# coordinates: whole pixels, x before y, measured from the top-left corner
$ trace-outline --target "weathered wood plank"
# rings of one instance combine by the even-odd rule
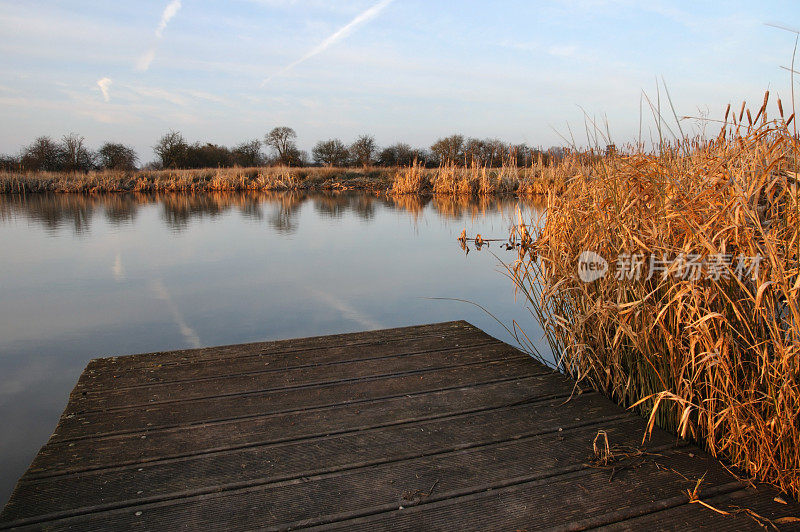
[[[285,529],[336,521],[356,515],[369,515],[394,510],[400,507],[446,499],[503,485],[511,479],[541,479],[591,468],[588,445],[601,428],[620,441],[632,445],[636,445],[636,430],[641,428],[641,420],[628,418],[558,431],[553,431],[474,447],[427,454],[413,458],[271,483],[233,486],[226,491],[199,493],[151,502],[141,495],[135,508],[142,511],[142,516],[134,516],[135,512],[104,510],[108,515],[99,516],[87,511],[79,518],[65,518],[59,525],[91,529],[93,522],[100,520],[114,528],[125,529],[135,526],[156,527],[159,522],[184,523],[179,528],[190,529],[199,524],[196,516],[207,513],[218,515],[240,515],[234,526],[242,529],[257,528],[264,518],[250,508],[254,504],[268,512],[273,520],[272,528]],[[664,447],[673,447],[672,439],[660,433],[654,441]],[[547,456],[547,460],[531,460],[531,456]],[[345,493],[347,504],[342,505]]]
[[[82,393],[73,395],[65,413],[88,413],[121,408],[149,407],[154,404],[174,403],[195,399],[264,392],[274,390],[313,386],[385,376],[396,375],[501,360],[525,360],[525,355],[505,344],[498,342],[489,344],[485,342],[479,345],[445,349],[438,348],[425,352],[396,357],[343,362],[335,366],[313,366],[275,371],[230,375],[218,375],[200,382],[194,381],[173,382],[164,384],[154,383],[146,387],[127,388],[119,390],[109,390],[105,393]]]
[[[243,375],[262,372],[277,371],[314,366],[334,366],[339,364],[386,357],[399,357],[437,350],[499,342],[480,331],[459,331],[403,338],[400,345],[393,341],[360,342],[354,345],[304,350],[295,349],[277,352],[255,348],[243,348],[237,353],[235,366],[231,364],[230,358],[188,358],[178,363],[167,356],[154,357],[150,362],[129,364],[123,357],[115,359],[114,363],[95,363],[83,373],[76,389],[92,394],[102,394],[109,390],[120,390],[130,388],[146,387],[153,384],[192,381],[224,375]],[[329,371],[337,371],[331,367]]]
[[[699,504],[684,504],[661,511],[650,513],[634,519],[605,526],[598,529],[607,532],[619,532],[627,530],[669,530],[678,532],[702,528],[722,532],[736,532],[742,530],[774,530],[773,526],[777,526],[779,530],[799,530],[800,526],[797,504],[786,504],[776,503],[774,490],[767,489],[763,486],[748,486],[743,489],[715,496],[708,496],[709,491],[701,488],[700,497],[702,501],[717,509],[728,513],[723,520],[712,510]]]
[[[777,505],[772,487],[749,490],[706,454],[657,430],[649,443],[651,454],[624,457],[640,443],[646,421],[620,409],[597,393],[583,393],[569,380],[463,321],[409,328],[92,360],[78,382],[55,432],[21,480],[0,517],[0,529],[15,526],[61,530],[145,529],[226,530],[298,528],[420,530],[547,528],[573,530],[600,527],[612,529],[680,529],[706,527],[724,531],[760,526],[743,512],[728,517],[688,501],[685,491],[704,475],[701,497],[726,510],[738,504],[771,519],[800,514],[798,504]],[[594,462],[592,443],[601,429],[608,435],[620,461],[605,466]]]
[[[565,400],[569,397],[563,386],[564,376],[549,373],[543,375],[447,389],[421,392],[363,402],[340,404],[312,409],[161,429],[150,429],[117,436],[108,436],[82,440],[80,445],[57,441],[45,446],[33,462],[28,474],[43,472],[57,474],[78,464],[88,468],[95,468],[109,462],[124,465],[184,456],[188,453],[212,452],[223,447],[252,446],[405,423],[494,408],[553,396]]]
[[[191,362],[237,360],[258,354],[286,355],[299,352],[307,352],[312,357],[312,351],[334,349],[388,342],[397,346],[408,339],[449,335],[459,336],[466,333],[481,334],[488,338],[492,338],[479,329],[464,321],[449,322],[400,328],[293,339],[241,344],[139,354],[93,359],[87,366],[87,371],[100,371],[104,368],[114,366],[132,369],[140,369],[154,364],[171,365],[184,365]]]
[[[81,414],[70,414],[62,417],[52,441],[88,438],[112,434],[119,434],[156,428],[171,427],[281,412],[294,411],[325,406],[408,394],[425,390],[437,389],[539,375],[548,371],[540,366],[524,360],[505,361],[501,360],[469,366],[463,366],[397,375],[390,375],[350,382],[340,382],[313,387],[282,389],[242,395],[188,400],[181,403],[158,404],[143,408]]]
[[[626,521],[667,508],[688,505],[685,489],[692,489],[698,479],[704,476],[709,485],[707,492],[723,495],[738,491],[744,484],[735,480],[716,462],[696,449],[689,448],[695,458],[689,459],[689,452],[661,452],[657,458],[647,459],[634,469],[620,471],[612,479],[608,470],[588,468],[556,476],[517,483],[511,478],[506,486],[410,507],[398,508],[375,515],[340,521],[318,527],[327,530],[419,530],[448,531],[467,528],[474,529],[474,523],[485,522],[486,516],[491,515],[491,528],[497,530],[584,530],[618,522],[625,530],[635,530]],[[724,521],[724,517],[709,509],[700,522],[716,531],[716,524]],[[761,530],[752,523],[741,530]],[[700,523],[694,523],[689,529],[700,529]],[[654,529],[661,529],[657,521]]]
[[[560,409],[554,408],[564,402],[564,398],[427,421],[418,422],[276,444],[203,454],[184,458],[56,477],[19,484],[18,493],[26,506],[17,508],[19,517],[38,513],[43,505],[54,509],[53,500],[58,497],[61,511],[148,498],[159,499],[220,491],[243,485],[266,484],[416,458],[549,433],[554,441],[566,429],[599,424],[603,426],[624,415],[597,394],[587,394],[569,402]],[[627,418],[643,430],[644,420]],[[589,455],[587,444],[583,441],[582,461]],[[663,444],[672,440],[665,437],[658,442]],[[502,469],[506,465],[499,463],[494,466]],[[547,461],[553,468],[557,464]]]

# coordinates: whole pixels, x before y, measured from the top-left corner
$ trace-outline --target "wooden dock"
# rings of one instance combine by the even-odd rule
[[[644,449],[640,446],[646,421],[619,408],[597,393],[576,389],[573,382],[463,321],[372,332],[91,360],[71,395],[55,432],[20,481],[0,517],[0,529],[17,527],[87,530],[222,530],[315,528],[381,530],[498,530],[666,529],[761,530],[756,518],[743,509],[772,520],[800,515],[797,504],[774,502],[775,490],[738,481],[710,456],[658,430]],[[595,456],[592,442],[604,443],[606,434],[614,456],[606,463]],[[685,490],[693,490],[701,477],[700,500],[730,515],[723,515],[690,500]]]

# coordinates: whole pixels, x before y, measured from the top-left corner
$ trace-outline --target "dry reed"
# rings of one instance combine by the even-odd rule
[[[13,194],[52,192],[77,193],[129,192],[181,192],[236,191],[303,190],[362,189],[384,190],[392,183],[394,169],[368,168],[325,168],[263,167],[259,168],[235,168],[149,171],[102,171],[85,173],[19,172],[0,172],[0,193]]]
[[[425,169],[417,165],[397,170],[392,188],[388,192],[393,195],[433,193],[438,196],[461,196],[465,197],[514,194],[523,197],[542,196],[552,192],[562,192],[566,182],[578,175],[589,175],[592,168],[590,161],[596,158],[589,154],[570,152],[555,161],[546,163],[541,156],[534,160],[528,166],[518,167],[511,153],[506,157],[502,166],[493,168],[473,163],[466,166],[459,166],[453,163],[446,163],[435,169]]]
[[[800,494],[800,271],[800,212],[797,168],[800,145],[790,117],[766,120],[766,100],[757,115],[726,116],[720,135],[712,140],[684,140],[653,153],[633,151],[582,162],[565,182],[562,194],[548,194],[546,218],[516,227],[512,236],[519,245],[520,258],[508,272],[541,321],[560,368],[577,379],[583,380],[621,404],[639,409],[654,423],[701,443],[707,450],[757,477],[796,495]],[[594,251],[610,262],[608,274],[592,282],[582,282],[577,275],[578,257],[585,251]],[[642,277],[617,276],[636,254],[643,257]],[[736,272],[739,257],[762,257],[759,269],[747,261],[749,271]],[[650,261],[667,257],[668,269],[649,278]],[[687,276],[690,257],[704,266]]]

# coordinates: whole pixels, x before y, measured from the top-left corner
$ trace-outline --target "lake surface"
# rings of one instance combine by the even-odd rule
[[[87,362],[94,357],[349,332],[462,319],[511,344],[514,340],[486,313],[467,303],[429,299],[434,297],[467,299],[483,306],[506,324],[518,319],[532,338],[541,338],[541,330],[521,302],[516,302],[512,283],[502,274],[499,259],[512,262],[516,255],[497,246],[464,254],[456,239],[464,228],[470,236],[506,238],[519,206],[527,219],[538,215],[536,207],[511,198],[468,201],[455,199],[381,198],[366,194],[281,194],[134,195],[85,196],[59,195],[0,196],[0,486],[0,506],[6,502],[16,481],[54,429],[70,392]]]

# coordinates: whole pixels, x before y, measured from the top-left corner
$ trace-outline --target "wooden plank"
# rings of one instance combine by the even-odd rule
[[[488,338],[492,338],[481,330],[464,321],[449,322],[382,330],[294,339],[210,347],[204,348],[157,352],[94,359],[87,365],[87,372],[99,371],[108,366],[115,365],[131,369],[142,369],[154,364],[171,365],[180,365],[193,362],[237,360],[258,354],[287,355],[292,353],[305,352],[313,357],[317,356],[316,351],[382,343],[388,342],[397,345],[408,339],[451,335],[460,336],[466,333],[481,334]]]
[[[401,346],[393,341],[360,342],[354,345],[306,350],[295,350],[276,352],[255,348],[244,348],[237,352],[235,368],[231,366],[230,358],[215,358],[185,359],[178,362],[161,355],[149,362],[130,364],[121,357],[112,362],[96,362],[83,373],[77,387],[82,392],[102,394],[107,391],[150,386],[152,384],[192,381],[224,375],[243,375],[262,372],[277,371],[314,366],[330,366],[357,361],[411,355],[440,349],[481,345],[499,342],[480,331],[451,332],[447,331],[443,333],[403,338]]]
[[[511,360],[448,368],[404,374],[383,376],[357,381],[326,384],[311,388],[291,388],[241,395],[190,400],[174,404],[158,404],[143,408],[82,414],[69,414],[62,417],[52,441],[62,441],[97,437],[102,435],[121,434],[156,428],[172,427],[283,412],[295,411],[350,402],[363,401],[403,395],[421,391],[539,375],[549,371],[537,365],[524,360]]]
[[[627,530],[662,530],[683,531],[691,529],[706,528],[721,532],[736,532],[740,530],[775,530],[796,530],[800,528],[796,504],[786,504],[776,503],[774,490],[757,487],[747,486],[740,490],[709,497],[709,491],[701,488],[700,497],[703,502],[728,514],[722,519],[710,509],[699,504],[683,504],[664,510],[647,514],[637,518],[599,528],[604,532],[619,532]]]
[[[417,422],[343,434],[205,454],[178,459],[56,477],[19,484],[18,494],[25,506],[10,506],[16,518],[38,513],[43,505],[63,511],[84,507],[99,507],[139,499],[168,499],[203,493],[212,493],[247,485],[266,484],[394,462],[460,450],[549,433],[554,440],[565,429],[609,423],[609,410],[613,420],[625,415],[609,408],[608,401],[596,394],[588,394],[569,402],[565,411],[555,409],[564,399],[521,405],[429,421]],[[585,440],[582,444],[581,461],[589,455]],[[55,507],[51,501],[59,498],[60,507]],[[634,419],[642,429],[643,420]],[[563,418],[568,416],[571,421],[566,425]],[[501,470],[505,464],[495,464]]]
[[[397,508],[371,516],[338,521],[317,528],[328,530],[438,530],[445,531],[471,528],[491,514],[491,528],[498,530],[584,530],[614,523],[627,530],[636,529],[629,527],[627,521],[665,509],[688,506],[685,489],[692,489],[698,479],[704,476],[709,485],[707,492],[723,496],[742,489],[743,483],[734,480],[718,463],[692,447],[683,452],[661,452],[659,457],[646,460],[633,470],[622,470],[611,479],[609,471],[595,468],[588,468],[556,476],[533,480],[509,479],[506,486],[410,507]],[[701,522],[716,531],[716,525],[725,522],[725,517],[707,509],[708,514],[688,528],[696,530]],[[752,523],[741,530],[761,530]],[[660,521],[655,521],[655,529],[661,529]],[[694,458],[688,459],[690,451]]]
[[[703,475],[702,497],[726,508],[739,503],[771,519],[800,513],[798,504],[776,505],[772,488],[760,487],[753,493],[706,454],[656,430],[647,455],[623,456],[640,442],[646,421],[622,410],[597,393],[584,393],[571,381],[463,321],[408,328],[92,360],[73,391],[55,432],[19,483],[0,517],[0,529],[16,526],[62,530],[146,529],[151,530],[332,528],[419,530],[546,528],[575,530],[593,527],[659,529],[697,528],[742,529],[760,525],[742,513],[727,517],[689,501],[685,493]],[[607,466],[595,463],[591,445],[601,429],[609,436],[623,460]]]
[[[333,522],[356,515],[370,515],[430,501],[442,500],[502,485],[510,479],[553,477],[589,468],[587,446],[600,428],[632,445],[636,443],[635,431],[642,421],[628,418],[540,434],[494,443],[324,474],[311,475],[280,482],[236,486],[224,491],[191,494],[180,498],[148,500],[144,497],[136,507],[143,515],[137,516],[126,507],[103,509],[104,515],[87,511],[73,518],[65,517],[55,525],[91,528],[93,522],[101,521],[114,529],[126,529],[136,526],[156,529],[160,523],[187,529],[198,526],[198,515],[238,515],[234,526],[241,529],[256,528],[263,524],[263,518],[249,508],[254,504],[270,514],[271,528],[286,529]],[[658,442],[667,447],[673,447],[672,439],[660,437]],[[548,460],[530,460],[531,456],[548,455]]]
[[[218,375],[198,381],[169,382],[165,384],[153,383],[146,387],[126,388],[119,390],[110,389],[103,393],[82,392],[73,396],[66,410],[67,414],[100,412],[114,409],[148,407],[155,404],[178,403],[193,399],[211,398],[301,387],[316,386],[383,376],[389,376],[503,360],[524,360],[525,355],[505,344],[498,342],[489,344],[485,342],[479,345],[447,349],[433,349],[426,352],[386,358],[342,362],[334,368],[330,366],[311,366],[289,369],[229,375]]]
[[[52,442],[42,449],[29,470],[29,475],[44,472],[59,474],[69,467],[74,468],[77,463],[89,469],[100,467],[111,458],[118,466],[185,456],[187,452],[200,453],[229,448],[259,445],[327,435],[444,417],[455,414],[473,412],[553,397],[565,400],[569,397],[557,382],[566,378],[550,373],[536,377],[528,377],[439,390],[418,392],[363,402],[340,404],[312,409],[161,429],[151,429],[115,436],[104,436],[83,440],[79,445],[61,441]],[[547,394],[550,388],[556,389],[551,396]]]

